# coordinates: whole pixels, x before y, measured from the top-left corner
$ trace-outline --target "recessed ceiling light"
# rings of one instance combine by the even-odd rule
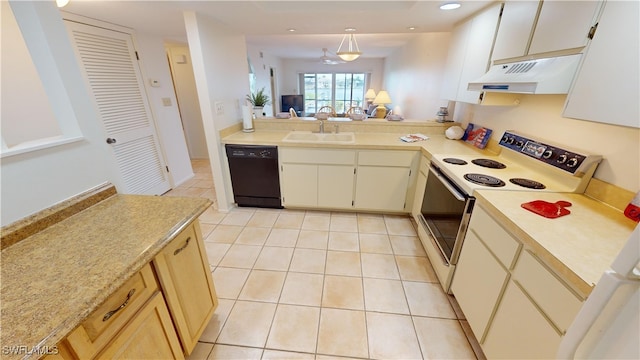
[[[65,6],[69,3],[69,0],[56,0],[57,7],[61,8]]]
[[[461,6],[460,3],[446,3],[440,6],[441,11],[442,10],[451,10],[459,8]]]
[[[409,26],[411,27],[407,27],[407,29],[412,31],[417,29],[416,28],[415,26]]]
[[[348,27],[350,28],[345,28],[344,31],[347,32],[355,32],[356,30],[356,28],[354,28]]]
[[[294,32],[297,30],[294,28],[290,28],[286,30],[289,32]]]

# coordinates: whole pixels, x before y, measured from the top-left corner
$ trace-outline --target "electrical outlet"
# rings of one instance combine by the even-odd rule
[[[171,99],[169,98],[162,98],[163,107],[164,106],[171,106],[172,104]]]
[[[218,115],[223,115],[224,113],[224,106],[222,102],[217,102],[215,103],[216,113]]]

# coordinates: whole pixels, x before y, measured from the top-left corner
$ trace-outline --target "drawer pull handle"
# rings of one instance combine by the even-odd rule
[[[189,243],[191,239],[189,236],[186,240],[186,242],[183,246],[179,248],[174,251],[174,255],[176,255],[183,251],[189,244]]]
[[[125,301],[117,308],[111,311],[107,312],[104,316],[102,322],[106,321],[112,317],[115,314],[122,309],[127,306],[131,298],[135,292],[135,288],[130,290]]]

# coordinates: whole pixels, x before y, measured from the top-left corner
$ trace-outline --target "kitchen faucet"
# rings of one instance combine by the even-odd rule
[[[322,120],[320,120],[319,131],[319,133],[324,133],[324,121]]]

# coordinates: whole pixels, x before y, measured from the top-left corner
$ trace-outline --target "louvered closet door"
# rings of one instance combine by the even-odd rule
[[[105,132],[105,141],[111,145],[120,173],[119,193],[157,195],[170,190],[170,185],[163,156],[159,145],[158,138],[147,100],[142,79],[138,65],[131,35],[123,33],[69,21],[65,21],[86,81],[95,101]]]

